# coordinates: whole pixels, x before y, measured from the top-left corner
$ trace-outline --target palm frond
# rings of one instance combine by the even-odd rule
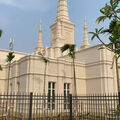
[[[98,21],[98,25],[101,21],[104,22],[107,17],[105,16],[101,16],[97,18],[96,21],[97,23]]]
[[[101,34],[109,33],[113,32],[109,29],[105,29],[101,31]]]
[[[103,29],[103,27],[99,29],[95,28],[95,32],[89,32],[89,34],[92,34],[91,40],[93,40],[95,37],[99,39],[99,34],[103,34],[101,33]]]
[[[97,30],[99,31],[96,33],[101,34],[101,30],[102,31],[104,27],[101,28]]]
[[[62,53],[70,48],[70,44],[65,44],[65,45],[61,47],[61,51]]]
[[[118,9],[117,8],[116,13],[120,13],[120,9]]]
[[[69,51],[71,52],[75,52],[76,45],[72,44],[73,45],[69,45]]]
[[[67,50],[69,50],[68,56],[69,55],[73,60],[75,57],[76,45],[74,44],[66,44],[62,47],[61,48],[62,53]]]
[[[44,56],[40,51],[39,54],[42,58],[42,59],[46,64],[50,61],[45,57]]]
[[[95,40],[93,39],[98,35],[94,32],[89,32],[89,34],[92,34],[91,40]]]
[[[0,30],[0,38],[2,34],[2,30]]]
[[[14,52],[9,52],[7,56],[6,62],[10,62],[9,63],[14,59],[15,55],[14,54],[13,56]]]
[[[0,66],[0,71],[4,70],[3,69],[1,65]]]
[[[46,64],[50,61],[48,59],[44,57],[43,60]]]

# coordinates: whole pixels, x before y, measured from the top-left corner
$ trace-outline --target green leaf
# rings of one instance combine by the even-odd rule
[[[98,25],[101,21],[104,22],[107,17],[108,16],[101,16],[97,18],[96,21],[97,23],[98,21]]]
[[[65,44],[65,45],[61,47],[61,49],[62,53],[67,50],[69,49],[70,45],[69,44]]]
[[[88,32],[88,34],[96,34],[93,32]]]
[[[101,30],[102,31],[104,27],[103,27],[99,29],[98,32],[100,34],[101,34]]]
[[[95,29],[96,35],[98,33],[98,29],[96,27]]]
[[[110,29],[104,29],[103,31],[102,29],[100,33],[103,34],[107,33],[111,33]]]
[[[44,63],[48,64],[47,63],[50,61],[45,57],[44,56],[41,52],[37,53],[39,54],[44,62]]]
[[[92,41],[96,36],[96,34],[94,34],[91,38]]]
[[[120,13],[120,9],[118,9],[117,8],[116,13]]]
[[[89,32],[89,34],[92,34],[91,40],[93,40],[97,35],[97,34],[93,32]]]
[[[113,0],[110,0],[110,4],[112,7],[113,3]]]
[[[13,60],[15,56],[14,54],[13,56],[14,52],[9,52],[7,56],[6,62],[11,63],[12,59]]]
[[[0,38],[2,34],[2,30],[0,30]]]
[[[61,49],[62,53],[67,50],[69,50],[68,56],[69,55],[73,60],[75,58],[75,54],[76,46],[75,44],[65,44],[65,45],[61,47]]]
[[[119,56],[120,54],[120,19],[119,15],[120,11],[119,5],[120,7],[120,0],[109,0],[109,4],[105,4],[105,6],[104,7],[100,9],[100,11],[102,14],[101,16],[96,19],[96,21],[99,25],[100,22],[104,22],[107,18],[110,20],[109,25],[110,26],[106,29],[102,29],[104,28],[98,29],[96,27],[95,32],[90,32],[88,33],[92,34],[91,40],[92,40],[96,37],[105,47],[108,50],[113,52]],[[105,34],[106,32],[108,35],[109,40],[109,44],[105,44],[103,40],[101,40],[100,36],[101,34]],[[104,49],[102,48],[104,47],[100,48],[100,49]]]
[[[3,70],[1,64],[0,67],[0,71],[2,71]]]
[[[114,11],[118,6],[119,3],[118,0],[116,1],[114,0],[114,5],[113,3],[112,7]]]

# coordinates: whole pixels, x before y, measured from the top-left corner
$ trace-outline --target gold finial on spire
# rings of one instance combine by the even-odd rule
[[[81,49],[84,49],[90,47],[90,45],[88,41],[88,36],[87,29],[86,18],[85,16],[84,25],[84,34],[83,43],[81,47]]]

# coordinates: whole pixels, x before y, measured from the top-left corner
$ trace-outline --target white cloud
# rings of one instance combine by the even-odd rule
[[[7,5],[21,9],[26,10],[39,10],[43,11],[48,10],[51,4],[51,0],[0,0],[0,4],[4,4]]]
[[[2,4],[13,5],[13,1],[11,0],[0,0],[0,4]]]

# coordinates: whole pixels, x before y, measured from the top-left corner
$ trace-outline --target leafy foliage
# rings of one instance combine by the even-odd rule
[[[39,55],[43,58],[42,59],[45,63],[46,65],[49,61],[46,57],[45,58],[41,52],[40,51]]]
[[[113,52],[117,55],[117,59],[118,58],[120,57],[120,16],[119,18],[120,11],[119,7],[118,7],[120,3],[120,0],[110,0],[110,3],[109,4],[105,4],[105,6],[101,9],[100,10],[100,11],[103,15],[99,17],[98,17],[96,21],[99,23],[107,19],[107,17],[110,21],[111,20],[108,28],[106,29],[105,30],[103,26],[102,28],[98,30],[96,27],[95,32],[90,32],[88,33],[92,34],[91,40],[92,38],[92,41],[95,37],[96,38],[109,50]],[[100,37],[101,33],[102,35],[106,34],[109,35],[109,43],[107,44],[105,44],[103,40],[102,41]]]
[[[114,110],[111,110],[114,115],[119,116],[120,116],[120,106],[116,106],[118,107]]]
[[[47,68],[47,65],[49,61],[46,57],[45,58],[41,52],[37,53],[42,57],[42,61],[43,60],[45,64],[44,75],[44,84],[43,93],[45,96],[45,90],[46,78],[46,74],[47,70],[46,72]],[[45,107],[45,99],[44,101],[44,109]]]
[[[0,30],[0,38],[2,34],[2,30]]]
[[[76,45],[72,44],[66,44],[62,47],[61,48],[62,53],[67,50],[69,50],[69,51],[68,55],[73,59],[75,59],[75,55]]]
[[[0,38],[2,34],[2,30],[0,30]],[[2,66],[0,64],[0,71],[2,71]]]
[[[68,50],[69,51],[68,54],[72,59],[73,60],[73,64],[74,78],[74,82],[73,80],[74,86],[73,85],[74,88],[74,95],[77,96],[77,92],[76,83],[76,78],[75,65],[75,61],[74,63],[75,57],[76,45],[72,44],[65,44],[65,45],[61,47],[61,51],[63,54],[63,52]]]
[[[1,65],[0,66],[0,71],[4,70],[3,69]]]
[[[119,14],[120,12],[120,8],[118,7],[120,2],[120,0],[110,0],[110,3],[109,4],[105,4],[105,6],[104,7],[100,9],[100,11],[103,15],[99,17],[98,17],[96,21],[99,23],[102,21],[104,22],[104,20],[108,18],[108,19],[115,18],[119,19],[120,21],[120,16],[119,18],[117,14]]]
[[[15,52],[9,52],[7,56],[6,62],[11,63],[11,62],[15,56],[14,53]]]
[[[114,53],[115,62],[116,68],[116,72],[117,82],[118,92],[120,92],[119,77],[118,63],[118,59],[120,56],[120,7],[119,9],[120,4],[120,0],[110,0],[108,5],[106,3],[104,7],[100,9],[100,11],[102,14],[102,16],[98,17],[96,20],[98,23],[103,22],[107,19],[111,21],[110,22],[109,25],[107,29],[106,28],[105,30],[103,26],[102,28],[98,30],[96,27],[95,32],[90,32],[90,34],[92,34],[91,40],[92,38],[92,41],[95,37],[96,38],[102,43],[104,47],[102,47],[102,49],[105,48]],[[105,34],[109,35],[109,42],[110,43],[106,44],[105,43],[100,37],[100,35],[104,35]],[[113,63],[112,64],[113,66]]]

